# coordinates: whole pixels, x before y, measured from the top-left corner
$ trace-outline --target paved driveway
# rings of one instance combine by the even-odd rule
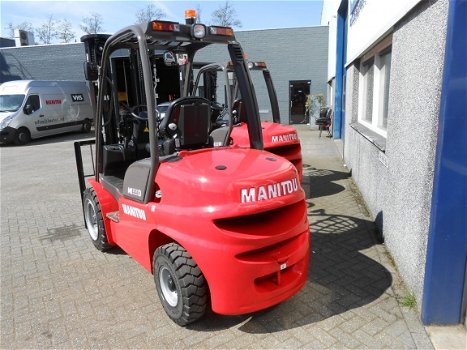
[[[202,321],[184,328],[177,326],[167,318],[157,297],[152,276],[118,248],[108,253],[98,252],[90,241],[84,228],[74,160],[73,141],[86,135],[74,134],[37,141],[22,147],[1,147],[1,348],[295,348],[432,348],[431,344],[414,311],[400,306],[397,300],[406,293],[383,245],[375,245],[373,224],[365,214],[365,208],[340,162],[332,140],[317,137],[317,132],[302,128],[300,133],[304,150],[305,172],[304,188],[311,197],[308,202],[312,234],[312,252],[308,282],[303,290],[287,301],[273,308],[251,315],[228,317],[210,314]]]

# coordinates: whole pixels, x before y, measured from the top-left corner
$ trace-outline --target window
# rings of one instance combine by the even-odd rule
[[[30,105],[32,108],[32,112],[34,112],[40,109],[40,100],[38,95],[30,95],[25,105]]]
[[[387,128],[389,90],[391,63],[391,36],[384,40],[368,53],[362,57],[360,67],[359,92],[358,119],[360,123],[370,129],[385,137]]]
[[[371,59],[362,64],[363,92],[362,110],[363,112],[362,119],[371,124],[372,122],[373,97],[374,71],[374,61],[375,60]]]
[[[21,95],[19,94],[17,95],[0,95],[0,112],[14,112],[18,110],[21,106],[24,100],[25,95]]]
[[[380,56],[380,66],[381,64],[380,72],[381,70],[380,89],[381,94],[380,99],[383,101],[380,104],[379,114],[382,117],[378,119],[378,127],[386,131],[387,127],[388,108],[389,90],[390,73],[391,65],[391,51],[390,51]]]

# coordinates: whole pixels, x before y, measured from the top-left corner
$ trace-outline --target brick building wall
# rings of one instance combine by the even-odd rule
[[[8,81],[20,79],[33,80],[84,80],[83,63],[85,58],[84,45],[81,42],[72,44],[47,45],[6,48],[0,49],[0,83]]]
[[[278,98],[282,123],[289,124],[289,80],[311,80],[311,86],[310,91],[312,95],[321,94],[326,98],[327,90],[328,32],[328,26],[317,26],[309,27],[244,31],[236,32],[236,38],[241,44],[249,59],[256,61],[265,61],[271,73],[276,90]],[[227,60],[227,56],[221,56],[210,47],[206,47],[200,54],[200,60],[219,62]],[[266,89],[256,90],[260,106],[267,97]]]

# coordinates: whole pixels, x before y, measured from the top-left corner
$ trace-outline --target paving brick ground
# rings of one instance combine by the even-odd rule
[[[1,334],[0,345],[1,349],[20,348],[222,348],[281,349],[294,348],[432,348],[432,344],[414,311],[400,306],[398,301],[406,292],[384,246],[376,244],[373,225],[358,194],[340,160],[332,140],[318,137],[318,132],[302,127],[300,131],[305,162],[305,177],[303,185],[309,196],[308,203],[312,235],[312,252],[308,282],[302,291],[281,305],[252,315],[229,317],[210,314],[202,321],[185,328],[178,327],[167,318],[157,297],[152,276],[119,249],[103,254],[93,247],[84,228],[74,162],[72,141],[85,136],[77,134],[37,141],[23,147],[4,147],[0,148],[1,222]]]

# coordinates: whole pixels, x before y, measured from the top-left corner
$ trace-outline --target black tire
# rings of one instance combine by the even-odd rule
[[[208,300],[208,288],[204,277],[200,269],[187,251],[179,245],[175,243],[171,243],[160,247],[155,251],[153,258],[153,271],[157,292],[166,313],[177,324],[183,326],[196,321],[202,317],[206,311]]]
[[[101,210],[95,191],[91,188],[89,188],[84,191],[83,200],[83,209],[86,227],[88,231],[90,237],[94,245],[97,249],[101,251],[105,251],[111,248],[108,242]]]
[[[85,133],[89,133],[91,130],[92,123],[90,119],[85,119],[82,126],[82,132]]]
[[[16,145],[24,145],[30,142],[31,138],[31,136],[29,130],[26,128],[22,127],[18,129],[15,136],[15,141],[14,141]]]

